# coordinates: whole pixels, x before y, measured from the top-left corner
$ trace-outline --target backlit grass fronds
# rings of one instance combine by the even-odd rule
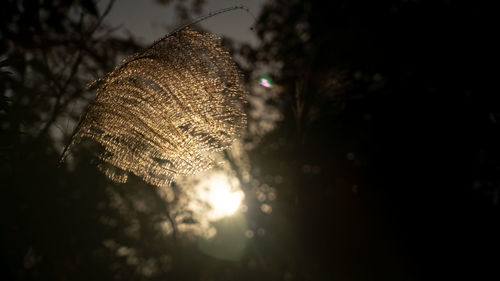
[[[222,48],[219,37],[209,34],[204,34],[185,28],[165,37],[148,48],[127,58],[110,73],[100,80],[96,96],[83,116],[63,154],[62,159],[72,146],[85,139],[93,140],[102,146],[102,151],[98,153],[98,158],[102,160],[98,167],[111,179],[118,182],[126,182],[129,173],[137,175],[149,183],[158,186],[166,186],[179,174],[192,174],[212,167],[212,153],[228,148],[237,137],[246,124],[246,117],[243,111],[246,93],[241,83],[241,75],[228,52]]]

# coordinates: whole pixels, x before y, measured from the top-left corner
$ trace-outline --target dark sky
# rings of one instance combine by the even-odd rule
[[[175,14],[174,5],[159,5],[153,0],[140,1],[132,0],[121,0],[116,2],[114,7],[107,19],[110,24],[114,26],[122,25],[124,29],[128,30],[143,43],[147,44],[161,37],[176,26],[174,24]],[[257,39],[250,29],[254,21],[253,17],[244,11],[240,10],[236,10],[213,17],[202,22],[203,27],[216,34],[229,37],[240,42],[249,42],[253,44],[257,44]],[[207,0],[204,6],[203,15],[224,8],[235,6],[246,6],[256,16],[259,14],[261,7],[265,0]],[[109,2],[106,0],[100,3],[101,10]]]

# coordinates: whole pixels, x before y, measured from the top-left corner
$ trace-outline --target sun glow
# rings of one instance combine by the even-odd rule
[[[238,209],[244,197],[244,193],[239,188],[237,179],[228,177],[228,176],[222,173],[214,173],[205,181],[203,183],[201,196],[209,206],[211,210],[207,213],[208,219],[215,220],[234,214]]]

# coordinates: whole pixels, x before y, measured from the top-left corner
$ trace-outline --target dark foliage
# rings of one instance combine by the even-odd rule
[[[483,280],[481,276],[495,276],[496,253],[499,249],[498,169],[499,164],[497,143],[500,137],[497,119],[500,109],[493,88],[489,62],[493,57],[493,17],[488,7],[479,3],[452,1],[305,1],[272,1],[263,9],[257,31],[264,44],[258,51],[243,50],[256,62],[281,63],[276,82],[284,87],[280,102],[285,117],[281,125],[253,155],[253,165],[270,174],[281,174],[285,180],[280,187],[280,193],[288,195],[287,200],[281,200],[296,234],[295,263],[290,269],[306,280],[421,280],[465,276]]]

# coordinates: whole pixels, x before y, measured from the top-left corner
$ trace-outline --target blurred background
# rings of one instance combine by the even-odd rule
[[[481,1],[420,0],[346,1],[250,0],[246,1],[188,0],[103,1],[91,0],[4,0],[0,10],[0,176],[1,196],[0,267],[2,280],[438,280],[464,278],[475,280],[498,280],[500,240],[500,130],[500,110],[494,61],[496,29],[494,10]],[[97,170],[90,147],[75,149],[67,161],[59,166],[59,157],[85,107],[96,94],[86,89],[86,84],[112,70],[120,60],[181,26],[218,9],[242,5],[247,6],[202,21],[193,28],[220,35],[242,71],[249,94],[247,107],[248,127],[242,139],[217,159],[217,167],[200,175],[180,177],[168,188],[152,187],[133,176],[125,185],[111,182]]]

